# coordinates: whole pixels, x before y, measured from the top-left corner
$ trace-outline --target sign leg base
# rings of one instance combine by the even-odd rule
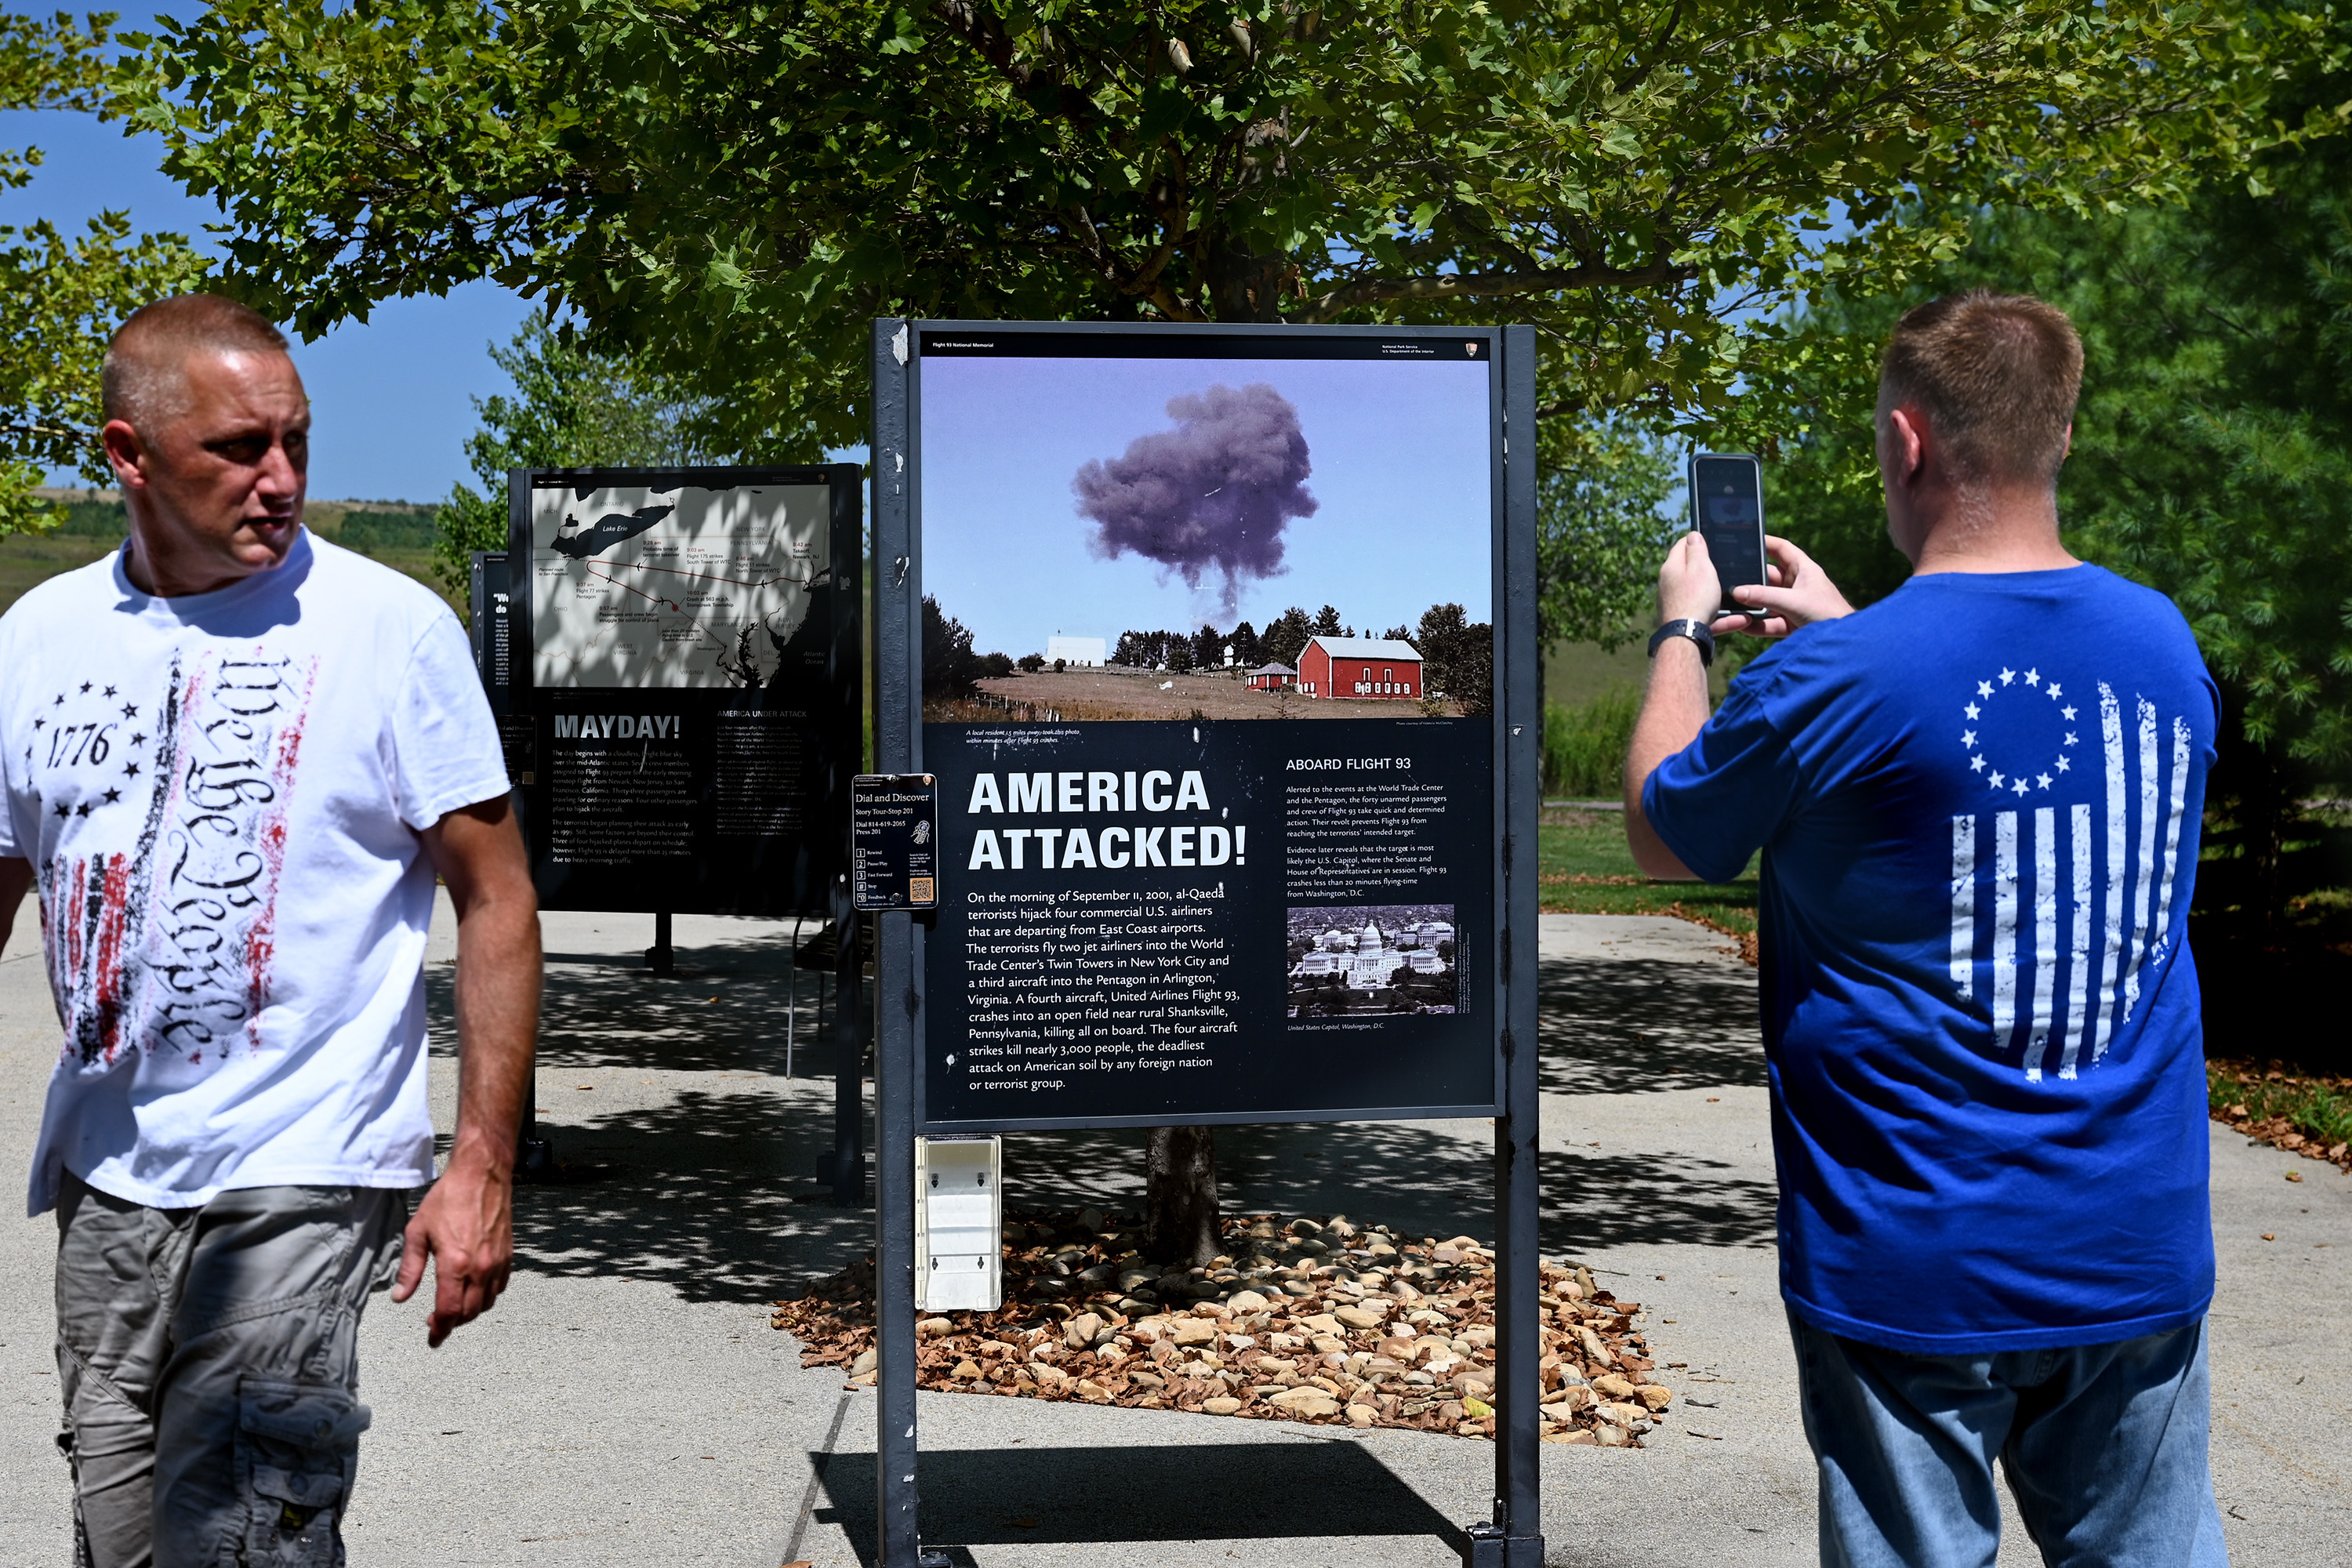
[[[1483,1520],[1465,1527],[1461,1558],[1465,1568],[1543,1568],[1545,1542],[1543,1536],[1507,1536],[1501,1527]]]
[[[518,1140],[513,1168],[513,1179],[519,1183],[537,1183],[551,1180],[557,1171],[557,1160],[551,1141],[541,1135],[535,1124],[522,1131]]]

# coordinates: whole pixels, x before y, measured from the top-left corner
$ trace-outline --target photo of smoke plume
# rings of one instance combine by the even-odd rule
[[[1239,388],[1213,383],[1202,394],[1171,398],[1165,410],[1174,427],[1138,437],[1117,459],[1088,461],[1071,480],[1080,515],[1097,524],[1093,548],[1111,559],[1129,552],[1167,567],[1192,590],[1216,576],[1220,606],[1231,616],[1244,584],[1281,574],[1289,520],[1313,516],[1320,505],[1305,486],[1312,466],[1296,407],[1269,384],[1255,381]]]
[[[1104,357],[926,357],[919,384],[928,720],[1283,719],[1444,716],[1480,712],[1491,683],[1492,512],[1489,367],[1482,361]]]
[[[1454,1014],[1461,1009],[1455,910],[1451,904],[1356,907],[1293,907],[1287,910],[1288,1015],[1292,1019],[1404,1014]]]

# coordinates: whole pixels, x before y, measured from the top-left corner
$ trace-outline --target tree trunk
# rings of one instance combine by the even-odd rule
[[[1258,255],[1222,237],[1211,246],[1208,291],[1216,319],[1221,321],[1273,323],[1279,321],[1283,284],[1290,269],[1290,258],[1282,255]]]
[[[1208,1127],[1155,1128],[1150,1132],[1146,1191],[1147,1253],[1153,1262],[1188,1268],[1204,1266],[1220,1252],[1219,1205],[1213,1130]]]

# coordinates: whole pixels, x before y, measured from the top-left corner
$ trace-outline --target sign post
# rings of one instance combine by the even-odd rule
[[[1465,1530],[1472,1568],[1536,1568],[1543,1556],[1538,1485],[1534,333],[1527,329],[1160,326],[890,321],[873,330],[877,752],[882,770],[936,780],[936,910],[880,914],[877,1310],[881,1557],[886,1568],[919,1568],[914,1348],[913,1140],[1056,1129],[1483,1117],[1494,1120],[1499,1373],[1494,1516]]]

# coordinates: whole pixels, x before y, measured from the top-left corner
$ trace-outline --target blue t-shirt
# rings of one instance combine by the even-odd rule
[[[1654,771],[1642,801],[1663,842],[1701,878],[1727,881],[1761,848],[1762,1021],[1771,1080],[1783,1298],[1823,1330],[1898,1350],[1933,1353],[2106,1342],[2187,1325],[2204,1314],[2213,1286],[2200,995],[2185,936],[2219,698],[2184,620],[2167,599],[2098,568],[1917,577],[1871,609],[1801,629],[1748,665],[1696,742]]]

